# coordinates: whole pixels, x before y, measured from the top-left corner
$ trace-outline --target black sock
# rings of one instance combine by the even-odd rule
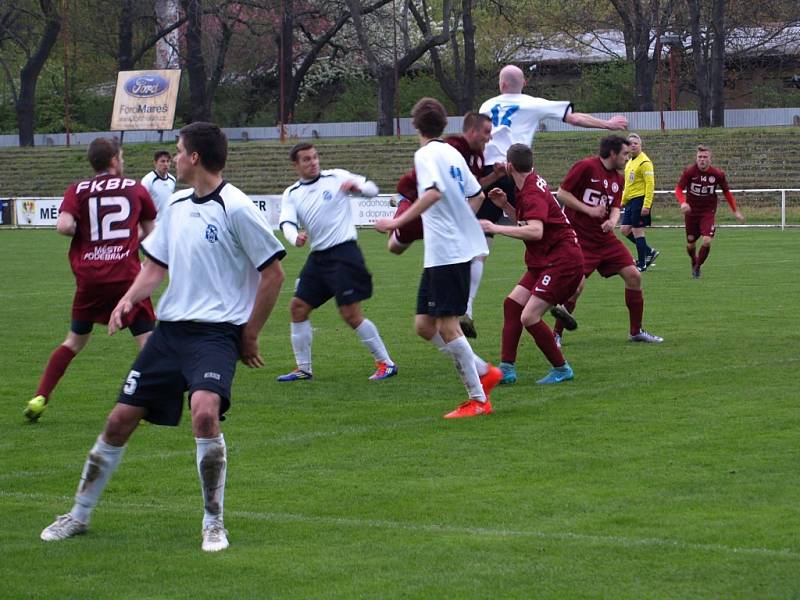
[[[648,253],[648,248],[645,237],[635,238],[635,242],[637,249],[638,257],[638,261],[640,266],[644,266],[645,264],[646,257]]]

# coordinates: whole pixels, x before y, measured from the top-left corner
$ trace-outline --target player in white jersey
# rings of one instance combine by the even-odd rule
[[[222,517],[227,464],[225,443],[219,423],[230,404],[232,382],[238,358],[251,368],[263,366],[257,338],[276,301],[284,278],[280,261],[286,253],[262,214],[245,194],[221,178],[227,155],[227,138],[215,124],[196,122],[182,128],[177,146],[176,166],[179,179],[192,187],[175,199],[150,236],[144,250],[149,259],[112,313],[108,331],[114,332],[137,301],[150,295],[169,272],[169,283],[157,306],[158,325],[131,368],[105,427],[86,460],[72,510],[43,530],[40,536],[45,541],[62,540],[86,532],[91,513],[101,493],[122,458],[126,443],[142,418],[161,425],[178,425],[182,411],[184,392],[188,390],[192,427],[196,442],[196,459],[204,503],[202,550],[213,552],[229,547]]]
[[[159,214],[166,208],[170,196],[174,193],[176,185],[176,179],[173,175],[169,173],[169,167],[172,159],[170,153],[165,150],[160,150],[155,152],[154,157],[154,169],[142,178],[141,183],[147,190],[150,194],[155,204]]]
[[[321,170],[317,149],[311,143],[298,143],[292,149],[289,157],[300,179],[283,192],[279,221],[282,232],[291,245],[301,247],[310,239],[311,252],[297,281],[295,292],[290,304],[291,322],[291,341],[296,361],[296,369],[277,378],[281,383],[313,379],[311,352],[312,342],[311,312],[333,297],[336,301],[341,317],[356,333],[361,341],[370,351],[375,361],[376,371],[368,378],[373,381],[386,379],[396,374],[398,369],[388,353],[375,324],[363,315],[360,302],[372,296],[372,279],[356,241],[357,234],[352,214],[350,195],[372,197],[378,194],[378,187],[366,178],[341,169]]]
[[[418,294],[415,327],[418,334],[452,357],[469,397],[456,409],[446,414],[445,418],[472,417],[491,413],[490,393],[502,377],[501,371],[476,356],[459,326],[459,316],[465,313],[469,290],[470,263],[474,257],[488,255],[488,246],[474,211],[483,199],[481,187],[459,152],[440,138],[447,121],[445,109],[439,101],[423,97],[412,110],[413,124],[418,131],[421,144],[414,157],[419,199],[403,214],[394,219],[378,219],[376,229],[383,232],[396,230],[421,215],[424,233],[424,267]]]

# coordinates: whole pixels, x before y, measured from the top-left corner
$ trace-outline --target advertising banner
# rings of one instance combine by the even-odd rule
[[[62,198],[33,198],[18,198],[8,200],[14,203],[16,215],[16,225],[19,227],[55,227],[58,216],[58,210],[62,202]]]
[[[139,130],[169,130],[173,128],[181,70],[148,70],[146,71],[122,71],[118,73],[113,112],[110,129],[114,131]]]

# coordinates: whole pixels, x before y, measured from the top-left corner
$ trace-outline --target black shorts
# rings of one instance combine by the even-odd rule
[[[294,295],[316,309],[334,296],[338,307],[371,298],[372,293],[372,277],[366,267],[362,252],[355,241],[349,241],[324,250],[311,252],[299,276]]]
[[[629,200],[623,208],[623,210],[620,224],[638,228],[649,227],[651,224],[651,215],[642,216],[641,213],[644,203],[644,196],[639,196]]]
[[[118,403],[147,408],[146,420],[159,425],[177,425],[181,419],[184,392],[189,390],[189,404],[194,391],[201,390],[213,392],[221,397],[220,420],[224,420],[224,414],[230,406],[231,388],[240,351],[241,327],[226,323],[160,322],[135,361],[119,394]]]
[[[417,301],[417,314],[439,317],[448,316],[460,316],[465,314],[469,296],[470,274],[470,261],[462,263],[424,268],[420,282]]]
[[[476,214],[476,219],[486,219],[496,224],[503,217],[503,211],[495,205],[488,197],[488,191],[495,187],[503,190],[512,206],[515,206],[515,183],[509,176],[505,175],[499,179],[494,183],[487,186],[484,192],[487,196]],[[485,176],[493,172],[493,164],[484,166],[482,175]],[[493,237],[493,234],[486,234],[487,237]],[[513,219],[515,215],[508,215]]]

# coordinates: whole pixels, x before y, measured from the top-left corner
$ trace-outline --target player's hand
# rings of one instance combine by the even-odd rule
[[[741,223],[745,223],[746,220],[745,217],[741,211],[737,210],[734,213],[736,219]]]
[[[305,245],[308,239],[308,235],[306,231],[303,231],[299,232],[295,242],[296,247],[301,247]]]
[[[642,208],[641,211],[641,215],[644,216],[649,216],[651,211],[651,209],[649,208]]]
[[[498,162],[493,165],[493,173],[499,178],[507,174],[507,166],[505,162]]]
[[[688,202],[683,202],[680,206],[681,213],[685,215],[690,213],[691,212],[691,208]]]
[[[597,218],[605,218],[607,214],[607,207],[603,204],[599,204],[595,206],[591,206],[587,207],[587,213],[590,217]]]
[[[132,310],[133,304],[125,298],[122,298],[113,310],[110,316],[108,326],[108,334],[111,335],[124,328],[123,318]]]
[[[251,368],[258,368],[263,367],[265,363],[259,353],[258,337],[248,332],[246,325],[242,334],[241,349],[240,353],[242,362],[247,366]]]
[[[613,230],[615,226],[615,224],[609,219],[607,220],[606,220],[601,224],[601,228],[603,232],[609,232]]]
[[[488,193],[489,199],[498,207],[502,209],[507,201],[507,195],[502,189],[498,188],[492,188]]]
[[[376,221],[374,225],[375,229],[379,232],[384,233],[397,229],[396,220],[388,218],[381,218]]]
[[[628,122],[627,118],[621,115],[616,115],[607,120],[607,129],[612,130],[626,130],[628,126]]]
[[[495,233],[495,224],[489,220],[483,219],[479,219],[479,223],[482,229],[486,233]]]
[[[356,181],[352,180],[348,180],[343,182],[340,187],[340,191],[347,194],[353,193],[357,194],[361,191]]]

